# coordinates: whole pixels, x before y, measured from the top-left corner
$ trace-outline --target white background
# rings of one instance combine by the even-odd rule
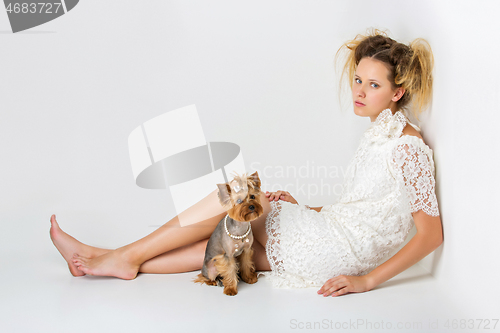
[[[81,241],[108,248],[122,246],[150,232],[176,215],[170,195],[166,190],[147,190],[135,186],[126,142],[131,131],[154,116],[195,103],[208,141],[231,141],[241,146],[247,169],[258,170],[266,190],[287,187],[300,203],[321,207],[337,199],[334,185],[342,183],[342,174],[370,120],[354,116],[348,95],[341,109],[337,92],[339,75],[335,72],[334,55],[342,43],[371,27],[387,30],[392,38],[405,43],[419,37],[429,40],[435,55],[435,84],[432,108],[421,117],[424,139],[434,151],[437,173],[437,189],[446,240],[433,257],[431,267],[434,283],[455,305],[472,318],[498,318],[499,231],[499,144],[497,126],[500,118],[499,1],[285,1],[106,1],[84,0],[64,16],[24,32],[12,34],[6,12],[0,8],[0,93],[1,221],[0,244],[3,272],[29,274],[26,265],[34,261],[65,269],[49,240],[49,216],[55,212],[62,227]],[[309,172],[301,177],[275,173],[288,167]],[[311,174],[324,166],[340,174],[326,177]]]

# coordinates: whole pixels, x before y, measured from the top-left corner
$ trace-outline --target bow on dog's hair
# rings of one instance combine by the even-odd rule
[[[245,173],[239,175],[235,172],[233,172],[234,179],[229,183],[217,184],[219,190],[218,193],[219,200],[221,204],[226,210],[231,208],[232,204],[230,198],[232,193],[240,194],[243,197],[245,197],[248,191],[248,187],[249,185],[252,189],[260,191],[260,187],[261,183],[257,172],[255,172],[249,176]]]

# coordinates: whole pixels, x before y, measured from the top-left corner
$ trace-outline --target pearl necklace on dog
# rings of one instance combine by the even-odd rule
[[[227,226],[227,221],[228,215],[226,215],[224,222],[225,232],[226,230],[227,235],[231,237],[232,239],[239,240],[247,237],[249,234],[251,230],[251,224],[249,223],[248,229],[245,234],[244,234],[240,236],[236,236],[229,233]]]

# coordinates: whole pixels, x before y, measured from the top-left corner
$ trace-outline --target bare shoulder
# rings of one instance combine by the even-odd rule
[[[403,135],[408,135],[415,136],[423,140],[423,139],[419,132],[409,124],[408,125],[407,123],[402,132]]]

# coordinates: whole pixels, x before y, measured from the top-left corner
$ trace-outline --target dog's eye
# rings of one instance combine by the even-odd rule
[[[251,199],[255,199],[255,196],[253,195],[250,196]]]
[[[239,204],[243,202],[242,201],[241,199],[237,199],[237,203]]]

